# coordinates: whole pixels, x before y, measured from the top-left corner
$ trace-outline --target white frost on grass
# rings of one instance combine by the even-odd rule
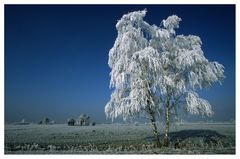
[[[213,153],[217,151],[220,153],[233,151],[235,149],[234,145],[235,125],[226,123],[185,123],[180,126],[176,126],[178,131],[190,129],[192,130],[197,129],[218,131],[218,133],[229,136],[233,140],[219,140],[218,145],[212,145],[205,142],[201,144],[201,137],[200,140],[191,138],[181,142],[185,144],[184,149],[176,149],[172,147],[164,149],[164,148],[159,149],[154,148],[154,145],[145,138],[153,137],[149,130],[149,126],[138,122],[138,127],[133,123],[131,124],[105,124],[97,125],[93,127],[89,126],[84,127],[78,126],[67,126],[66,124],[46,125],[37,125],[31,124],[27,126],[25,125],[5,125],[5,153],[30,154],[36,153],[40,154],[45,153],[55,153],[59,154],[64,153],[84,153],[97,154],[110,153],[115,154],[124,153],[126,154],[133,153],[137,154],[142,153],[175,153],[173,154],[182,153],[188,154],[188,150],[194,153]],[[158,125],[161,130],[164,128],[160,125]],[[200,148],[199,145],[205,145]],[[222,146],[221,150],[219,146]]]

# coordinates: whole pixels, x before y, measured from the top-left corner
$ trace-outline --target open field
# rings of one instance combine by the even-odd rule
[[[67,126],[66,124],[44,125],[38,125],[34,124],[26,125],[5,125],[5,154],[46,154],[50,153],[59,154],[65,153],[74,154],[148,154],[224,154],[235,154],[235,124],[227,123],[187,123],[182,125],[176,125],[171,127],[170,138],[170,147],[166,148],[165,147],[157,148],[154,145],[151,128],[149,124],[102,124],[94,126]],[[161,134],[163,133],[163,128],[160,123],[158,126]]]

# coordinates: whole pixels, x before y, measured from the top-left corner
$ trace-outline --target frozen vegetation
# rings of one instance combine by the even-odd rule
[[[168,146],[169,140],[168,136],[171,118],[175,115],[184,111],[195,115],[210,116],[214,113],[209,102],[198,95],[196,91],[198,89],[207,88],[211,87],[213,83],[221,83],[224,78],[224,66],[215,61],[209,61],[204,55],[202,48],[202,42],[199,36],[193,35],[177,35],[176,30],[179,26],[182,19],[176,15],[169,16],[161,22],[160,26],[150,24],[144,20],[147,12],[146,10],[132,12],[123,15],[121,19],[117,22],[116,27],[118,34],[114,44],[110,50],[108,63],[111,70],[110,86],[113,90],[110,100],[105,107],[106,116],[113,119],[120,116],[124,119],[131,118],[138,116],[147,116],[152,124],[152,130],[155,137],[156,145],[161,148],[156,122],[158,118],[164,119],[165,129],[164,146]]]
[[[59,153],[90,154],[153,154],[151,153],[170,154],[214,154],[218,153],[223,154],[231,154],[235,153],[235,124],[227,123],[189,123],[178,125],[172,125],[169,135],[169,147],[157,148],[152,141],[154,139],[148,125],[139,123],[137,124],[102,124],[94,126],[78,126],[70,127],[65,124],[45,125],[29,124],[31,125],[5,125],[5,154],[11,154],[15,153],[20,154],[25,154]],[[160,142],[163,138],[163,125],[157,124],[160,131]]]

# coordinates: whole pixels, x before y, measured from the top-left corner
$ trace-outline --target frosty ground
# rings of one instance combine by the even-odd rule
[[[171,127],[170,138],[170,147],[155,148],[151,128],[149,124],[99,124],[95,126],[68,126],[65,124],[43,125],[32,124],[28,125],[5,125],[5,154],[50,154],[48,153],[59,154],[65,153],[74,154],[149,154],[235,154],[235,124],[229,123],[187,123],[179,125],[174,125]],[[161,134],[163,133],[163,128],[161,124],[159,124],[159,129]]]

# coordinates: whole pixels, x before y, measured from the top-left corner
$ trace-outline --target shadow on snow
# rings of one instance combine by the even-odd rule
[[[218,132],[211,130],[200,130],[196,129],[198,130],[183,130],[176,132],[171,132],[168,134],[170,143],[171,142],[176,142],[176,141],[180,143],[181,142],[188,139],[198,138],[203,140],[204,143],[212,143],[216,144],[219,138],[220,139],[224,138],[227,136],[218,133]],[[154,140],[154,137],[147,137],[144,139],[149,140]],[[164,134],[161,134],[160,137],[161,140],[163,140],[164,136]]]

